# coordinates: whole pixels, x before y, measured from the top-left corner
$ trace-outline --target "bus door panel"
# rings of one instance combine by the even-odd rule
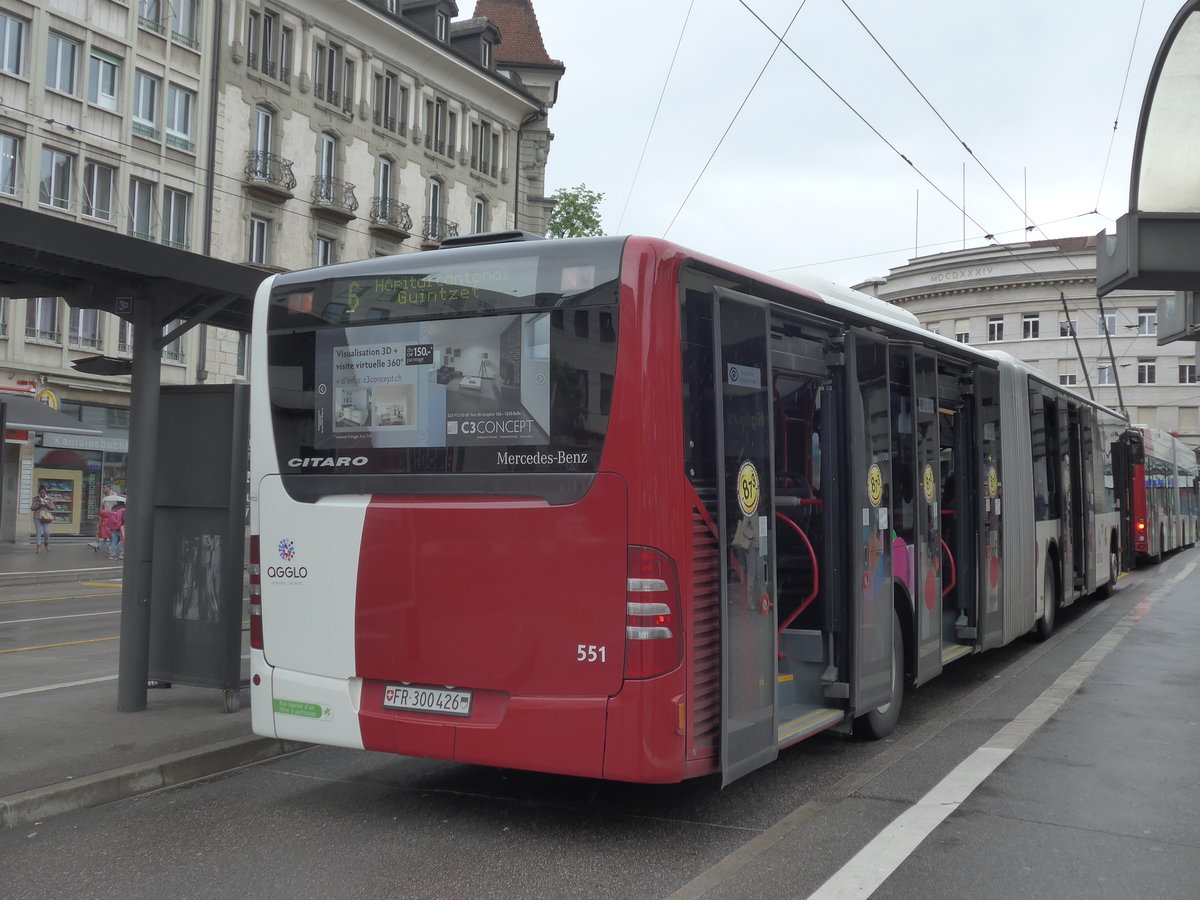
[[[847,334],[846,359],[848,372],[847,415],[848,478],[843,481],[840,502],[849,509],[847,533],[850,561],[847,601],[850,609],[851,659],[850,704],[859,714],[885,704],[891,696],[893,629],[892,547],[890,515],[892,486],[888,351],[886,342],[867,333],[855,330]]]
[[[979,544],[979,643],[983,649],[1003,644],[1003,531],[1002,527],[1004,508],[1002,483],[1000,382],[997,371],[980,368],[975,373],[975,396],[977,416],[977,444],[979,451],[976,469],[981,498]]]
[[[940,463],[938,383],[935,355],[918,349],[914,357],[914,388],[916,439],[916,525],[914,589],[916,652],[915,682],[920,685],[942,671],[942,596],[946,562],[942,546],[941,488],[942,480]]]
[[[976,597],[980,494],[978,480],[975,476],[977,455],[974,404],[971,399],[974,386],[968,369],[945,357],[938,359],[937,400],[941,489],[939,514],[942,530],[942,646],[943,662],[967,653],[977,634],[977,610]]]
[[[1066,522],[1072,558],[1072,565],[1069,576],[1064,576],[1064,596],[1071,598],[1079,596],[1085,588],[1089,555],[1086,549],[1086,508],[1084,488],[1084,473],[1087,462],[1084,457],[1081,416],[1079,407],[1075,404],[1067,403],[1067,422],[1068,428],[1066,461],[1068,469],[1070,515]]]
[[[723,786],[773,760],[778,754],[776,711],[776,618],[773,450],[768,307],[764,301],[718,287],[714,292],[714,377],[722,390],[713,392],[716,403],[721,591],[721,685],[722,689],[721,762]]]

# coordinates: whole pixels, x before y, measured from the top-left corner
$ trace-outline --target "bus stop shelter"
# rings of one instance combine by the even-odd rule
[[[133,323],[132,359],[97,356],[75,361],[75,369],[95,375],[131,375],[131,417],[128,461],[129,537],[123,580],[118,705],[123,712],[145,709],[150,650],[150,597],[155,509],[154,496],[158,466],[172,466],[172,459],[158,459],[157,436],[159,415],[161,350],[182,333],[202,323],[239,331],[249,331],[253,294],[268,272],[74,222],[46,213],[6,206],[0,212],[0,296],[61,296],[73,307],[103,310]],[[164,328],[177,318],[183,323],[164,334]]]

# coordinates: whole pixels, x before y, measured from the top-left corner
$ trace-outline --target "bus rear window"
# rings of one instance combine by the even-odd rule
[[[269,302],[268,364],[273,421],[281,475],[302,477],[334,476],[317,494],[343,492],[401,493],[499,489],[461,478],[468,475],[595,473],[607,426],[616,361],[617,284],[620,244],[609,240],[592,244],[608,253],[583,254],[577,241],[567,258],[549,240],[534,247],[479,247],[392,257],[320,270],[279,277]],[[358,487],[346,487],[343,476],[367,477]],[[456,480],[412,479],[413,475],[456,476]]]

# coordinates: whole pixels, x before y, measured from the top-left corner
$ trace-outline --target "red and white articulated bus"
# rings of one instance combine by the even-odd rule
[[[1173,435],[1144,425],[1134,425],[1127,433],[1130,502],[1129,535],[1136,560],[1160,562],[1165,554],[1196,544],[1200,505],[1198,498],[1197,464],[1195,452]]]
[[[423,757],[630,782],[667,783],[718,772],[725,784],[774,759],[782,748],[829,728],[879,737],[894,729],[906,690],[934,678],[953,661],[1053,627],[1056,608],[1112,586],[1118,571],[1120,529],[1111,478],[1111,441],[1127,422],[1016,362],[933,335],[902,310],[845,289],[799,288],[657,240],[632,237],[542,241],[507,233],[447,242],[442,249],[275,275],[258,291],[252,328],[251,635],[253,728],[261,735]]]

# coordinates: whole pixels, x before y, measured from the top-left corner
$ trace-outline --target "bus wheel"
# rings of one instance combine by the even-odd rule
[[[1043,614],[1036,623],[1036,633],[1038,641],[1046,641],[1054,631],[1056,615],[1057,599],[1057,593],[1054,575],[1054,566],[1052,561],[1047,560],[1044,577],[1044,602],[1045,608]]]
[[[899,615],[893,609],[892,668],[892,675],[890,700],[881,706],[856,718],[854,722],[854,736],[875,740],[889,736],[895,729],[902,709],[904,690],[904,646]]]
[[[1104,599],[1110,597],[1113,592],[1120,573],[1120,558],[1118,550],[1114,547],[1111,547],[1109,555],[1109,578],[1108,582],[1100,587],[1097,592],[1097,598]]]

